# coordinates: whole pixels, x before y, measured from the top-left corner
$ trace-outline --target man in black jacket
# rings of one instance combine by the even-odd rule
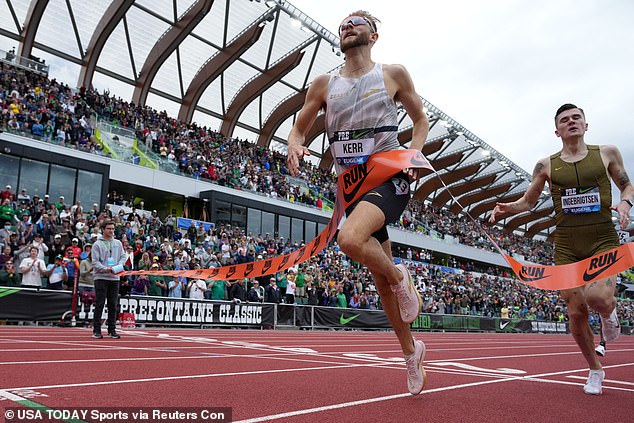
[[[276,278],[272,277],[270,280],[270,284],[266,287],[264,299],[264,302],[271,303],[277,303],[277,304],[281,303],[281,294],[279,288],[277,284]]]

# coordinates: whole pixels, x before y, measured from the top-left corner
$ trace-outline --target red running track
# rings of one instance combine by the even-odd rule
[[[124,330],[120,340],[93,340],[88,329],[0,326],[0,408],[16,406],[15,396],[28,399],[54,409],[76,407],[232,407],[233,421],[338,422],[576,422],[633,422],[631,403],[634,399],[634,337],[624,337],[608,345],[607,355],[602,360],[606,373],[602,396],[587,396],[582,391],[588,367],[570,335],[421,333],[415,336],[426,341],[427,386],[421,395],[414,397],[407,393],[405,368],[397,341],[391,332],[337,332],[159,329]]]

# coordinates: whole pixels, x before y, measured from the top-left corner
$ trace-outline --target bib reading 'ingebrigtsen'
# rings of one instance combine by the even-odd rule
[[[342,77],[338,71],[329,77],[325,125],[336,170],[338,175],[350,167],[363,163],[374,153],[396,149],[400,146],[397,138],[398,130],[397,107],[385,88],[382,64],[377,63],[369,72],[358,78]]]
[[[587,145],[588,153],[585,158],[573,163],[562,161],[561,152],[551,155],[551,191],[555,212],[555,218],[557,226],[572,227],[603,223],[611,223],[611,183],[600,154],[600,147],[596,145]]]

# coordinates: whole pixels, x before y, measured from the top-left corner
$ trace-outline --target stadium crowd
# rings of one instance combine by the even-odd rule
[[[201,226],[178,230],[174,216],[159,217],[157,213],[131,208],[113,212],[110,205],[85,207],[79,202],[67,205],[63,197],[57,199],[30,197],[26,188],[16,194],[9,185],[0,193],[0,247],[0,285],[46,286],[55,289],[69,289],[77,275],[81,292],[92,290],[90,247],[99,237],[98,223],[105,218],[115,219],[117,239],[121,239],[128,254],[126,267],[133,270],[162,269],[169,270],[207,268],[252,261],[293,251],[302,245],[270,234],[246,234],[242,228],[219,225],[206,231]],[[0,64],[0,128],[64,146],[103,155],[103,146],[93,137],[93,113],[115,124],[134,129],[138,138],[163,159],[177,163],[181,172],[236,189],[257,191],[272,196],[320,207],[322,199],[333,201],[336,187],[335,175],[311,165],[303,167],[301,178],[306,182],[307,190],[289,182],[284,155],[243,140],[223,138],[219,133],[192,124],[186,125],[148,107],[139,107],[110,95],[90,90],[76,92],[57,81]],[[192,280],[154,276],[128,277],[122,283],[121,294],[150,295],[252,301],[268,301],[357,308],[381,308],[380,300],[367,270],[346,258],[334,243],[307,262],[287,272],[254,280],[236,282]],[[554,293],[537,290],[519,282],[503,271],[476,268],[474,264],[453,259],[442,263],[429,252],[409,249],[394,251],[396,256],[410,261],[424,299],[423,311],[428,313],[520,317],[557,321],[566,319],[566,307]],[[402,228],[441,237],[451,236],[463,244],[478,248],[493,249],[476,224],[464,217],[413,200],[398,224]],[[551,264],[552,246],[547,242],[526,239],[480,222],[507,252],[519,254],[534,262]],[[630,302],[619,302],[622,319],[634,324],[634,312]],[[114,205],[118,199],[113,195],[110,200]]]
[[[240,190],[251,190],[270,196],[322,208],[324,202],[335,201],[336,181],[334,174],[311,164],[302,167],[300,177],[304,184],[294,183],[287,170],[285,155],[240,139],[223,137],[217,132],[192,124],[185,124],[147,106],[136,106],[107,93],[101,94],[94,90],[81,90],[75,93],[67,85],[1,63],[2,76],[0,128],[69,147],[104,155],[103,146],[93,136],[94,114],[113,124],[134,130],[139,140],[163,159],[174,163],[182,173]],[[436,235],[441,238],[451,235],[462,243],[473,247],[494,250],[492,246],[472,221],[465,217],[412,200],[398,225],[405,229]],[[516,253],[535,263],[551,264],[552,247],[550,243],[506,233],[480,222],[508,253]]]

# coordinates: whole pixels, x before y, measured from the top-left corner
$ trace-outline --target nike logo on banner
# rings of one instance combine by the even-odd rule
[[[263,268],[263,274],[267,274],[266,272],[271,268],[272,264],[272,260],[270,259],[268,260],[266,260],[264,265]]]
[[[310,257],[313,257],[317,251],[318,247],[319,249],[319,245],[321,238],[321,234],[313,241],[314,243],[310,253]]]
[[[280,271],[287,263],[289,261],[290,255],[285,255],[282,260],[280,264],[278,266],[277,270]]]
[[[244,276],[247,277],[254,269],[254,264],[252,263],[248,263],[246,269],[244,273]]]
[[[414,166],[418,167],[419,166],[431,166],[429,162],[424,156],[421,152],[417,152],[415,157],[410,158],[410,163]]]
[[[294,265],[298,264],[298,263],[302,258],[303,254],[304,255],[306,248],[304,245],[299,251],[298,255],[293,264]]]
[[[228,271],[226,275],[227,278],[229,278],[234,274],[236,273],[236,266],[231,266]]]
[[[504,330],[510,323],[510,321],[504,323],[500,321],[500,330]]]
[[[346,203],[350,203],[354,198],[359,191],[364,182],[367,178],[369,174],[372,169],[367,170],[367,165],[363,164],[360,164],[351,169],[349,172],[343,175],[344,184],[344,188],[351,186],[352,184],[356,184],[350,192],[346,193],[344,189],[343,195],[344,199]]]
[[[349,323],[351,321],[359,317],[360,316],[359,314],[355,315],[352,316],[348,318],[344,318],[344,314],[342,313],[340,316],[339,322],[341,325],[345,325]]]
[[[522,266],[519,276],[521,280],[527,282],[531,282],[547,278],[551,275],[545,275],[545,268],[541,267],[536,267]]]
[[[584,271],[583,280],[586,282],[588,282],[595,278],[618,262],[622,257],[617,257],[617,250],[603,255],[597,258],[593,258],[590,263],[589,268]],[[597,268],[599,269],[591,273],[587,273]]]

